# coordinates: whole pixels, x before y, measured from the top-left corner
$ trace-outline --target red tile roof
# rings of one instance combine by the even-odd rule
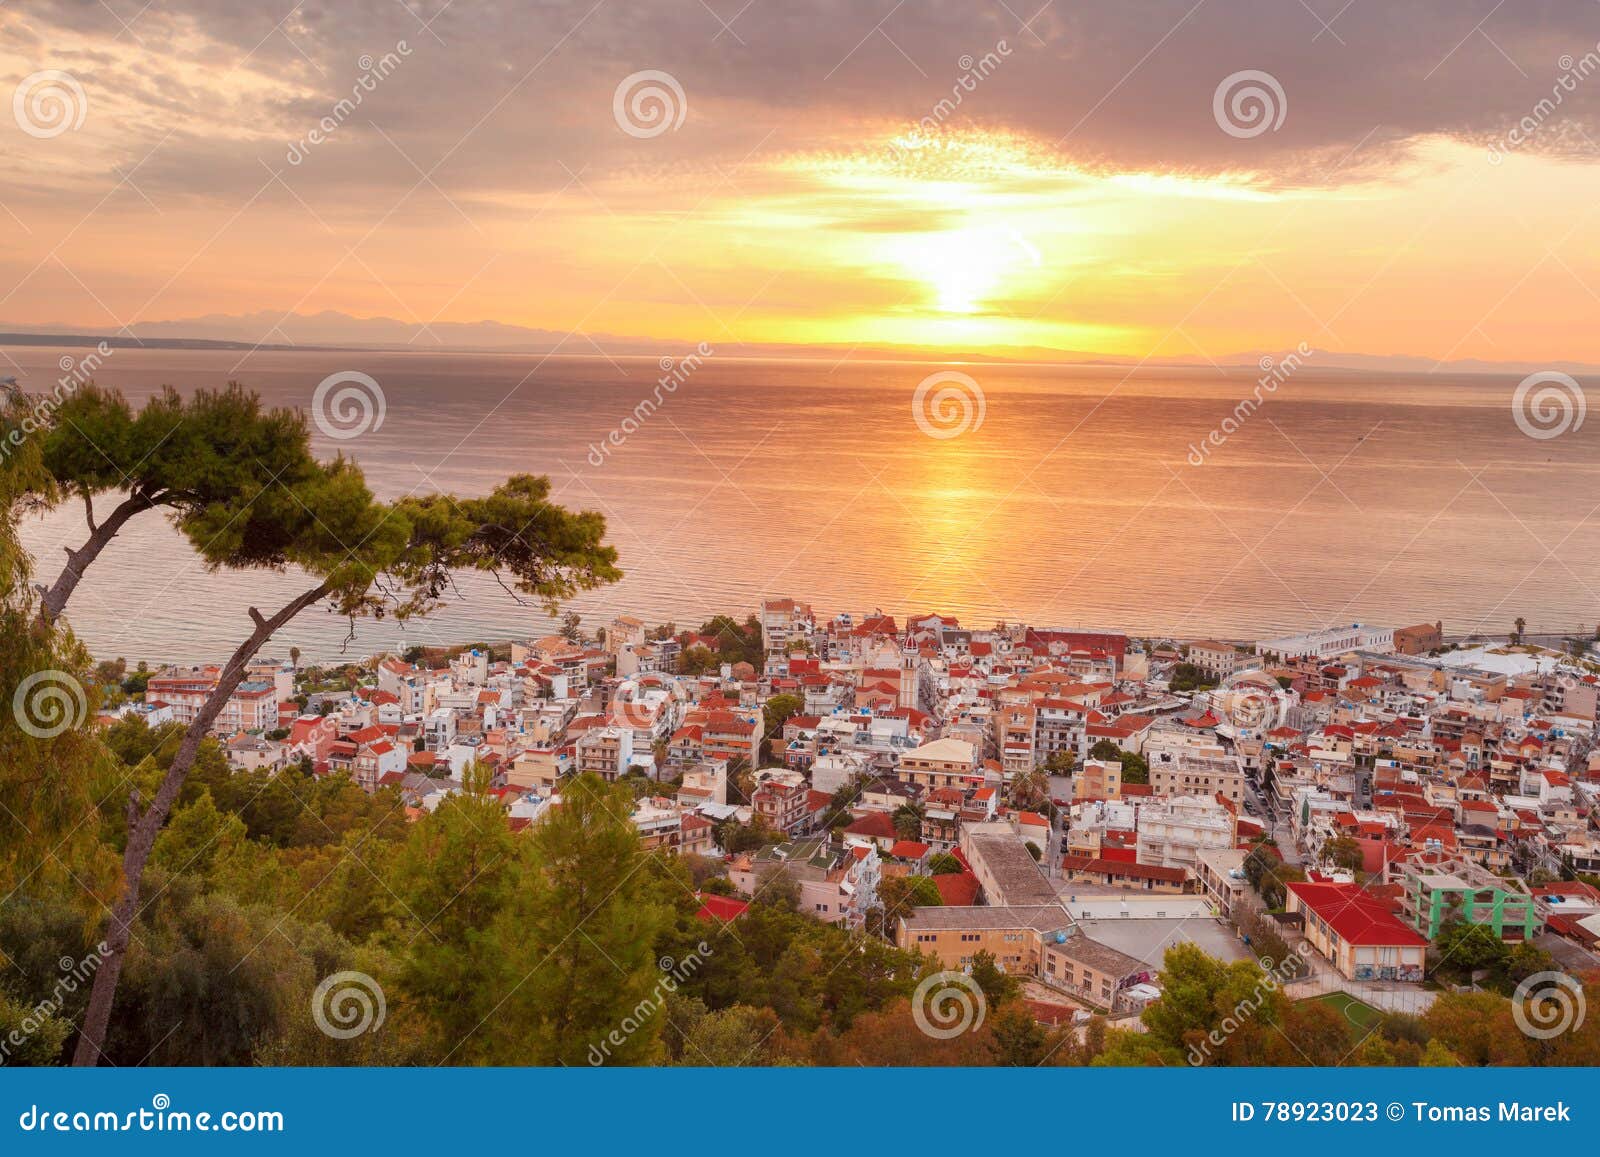
[[[1353,945],[1380,946],[1427,946],[1428,940],[1399,920],[1385,905],[1366,890],[1356,884],[1292,882],[1286,886],[1306,908],[1326,922],[1342,940]]]
[[[703,893],[696,893],[696,898],[702,900],[702,906],[696,914],[699,920],[717,920],[728,922],[736,919],[749,908],[749,903],[729,897]]]
[[[1184,869],[1088,857],[1068,854],[1062,857],[1062,869],[1081,871],[1097,874],[1103,873],[1121,877],[1147,879],[1179,883],[1188,878]]]
[[[844,828],[845,834],[863,836],[874,838],[894,838],[897,834],[893,821],[883,812],[870,812]]]
[[[939,874],[932,877],[935,886],[938,890],[945,906],[971,906],[975,904],[980,887],[977,877],[969,872]]]

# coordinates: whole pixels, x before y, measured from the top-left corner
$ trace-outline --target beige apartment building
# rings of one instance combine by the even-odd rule
[[[943,738],[913,749],[902,756],[899,769],[901,779],[931,789],[954,787],[963,790],[974,785],[978,775],[977,751],[973,744],[959,739]]]
[[[1193,795],[1221,796],[1237,804],[1244,799],[1245,781],[1242,765],[1209,735],[1196,735],[1169,729],[1152,731],[1146,741],[1144,754],[1149,767],[1149,783],[1155,796]]]
[[[1073,778],[1073,798],[1080,800],[1117,800],[1121,798],[1122,790],[1121,776],[1122,770],[1120,762],[1090,759],[1083,762]]]
[[[145,698],[146,703],[165,703],[171,708],[173,721],[186,725],[193,722],[204,704],[220,682],[221,670],[214,666],[187,669],[169,668],[149,678]],[[278,726],[278,695],[276,683],[268,680],[247,680],[239,684],[222,709],[212,727],[212,734],[232,735],[242,731],[272,730]]]
[[[560,779],[571,770],[571,759],[559,748],[532,748],[519,751],[506,772],[506,781],[509,786],[535,791],[541,795],[548,796],[555,792]]]

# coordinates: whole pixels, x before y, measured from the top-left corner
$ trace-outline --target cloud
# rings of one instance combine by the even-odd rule
[[[400,195],[425,172],[454,198],[561,187],[643,163],[728,167],[750,156],[846,148],[935,118],[943,129],[1015,133],[1064,163],[1118,170],[1192,173],[1249,172],[1276,183],[1341,183],[1433,134],[1490,142],[1551,95],[1566,58],[1599,61],[1600,7],[1588,0],[1442,0],[1346,5],[1340,0],[1114,0],[1086,5],[988,0],[838,0],[631,4],[570,0],[545,4],[378,0],[302,4],[292,10],[211,0],[175,0],[108,22],[104,8],[59,0],[4,14],[10,80],[42,67],[81,68],[101,131],[113,134],[120,164],[136,163],[156,190],[237,200],[264,181],[263,161],[282,170],[286,151],[354,90],[366,60],[408,45],[407,57],[291,178],[313,205],[333,191]],[[685,90],[690,111],[682,130],[643,142],[617,130],[610,98],[620,78],[647,67],[671,73]],[[1223,78],[1246,69],[1267,73],[1279,83],[1288,106],[1277,130],[1241,138],[1218,129],[1212,100]],[[1528,147],[1590,156],[1600,135],[1600,78],[1580,81]],[[998,62],[969,92],[960,80],[985,53]]]

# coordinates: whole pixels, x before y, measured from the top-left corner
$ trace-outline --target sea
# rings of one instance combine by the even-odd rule
[[[1375,374],[1319,369],[1314,360],[1240,369],[895,362],[864,359],[750,360],[703,349],[674,359],[351,350],[114,349],[93,366],[95,380],[138,402],[168,384],[183,392],[238,380],[271,404],[306,409],[319,454],[354,457],[379,495],[485,492],[512,472],[547,474],[563,506],[602,512],[626,577],[571,604],[590,629],[623,612],[684,628],[725,612],[744,618],[767,596],[808,600],[818,613],[943,613],[975,627],[1002,621],[1121,631],[1140,637],[1247,639],[1360,622],[1391,626],[1442,620],[1447,633],[1506,632],[1520,616],[1530,631],[1593,631],[1600,609],[1600,418],[1584,424],[1582,384],[1524,387],[1518,374]],[[134,521],[97,563],[69,606],[70,625],[98,657],[154,662],[220,661],[249,630],[248,607],[270,608],[304,588],[302,575],[211,572],[159,514]],[[517,604],[488,576],[464,576],[448,607],[423,622],[351,622],[318,608],[305,613],[266,648],[278,656],[297,646],[304,662],[354,660],[383,650],[536,637],[552,627],[542,609]],[[79,372],[87,349],[14,345],[1,351],[0,372],[38,394]],[[28,517],[23,536],[45,578],[86,531],[80,504]]]

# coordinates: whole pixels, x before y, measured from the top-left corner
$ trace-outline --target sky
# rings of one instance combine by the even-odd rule
[[[489,321],[555,332],[579,354],[617,334],[669,341],[913,348],[955,355],[1059,351],[1204,359],[1298,347],[1449,360],[1600,362],[1600,5],[1591,0],[1112,0],[584,0],[510,4],[439,0],[238,3],[211,0],[42,0],[0,8],[0,142],[0,327],[125,329],[227,314],[255,341],[289,337],[296,316],[331,311],[428,327]]]

